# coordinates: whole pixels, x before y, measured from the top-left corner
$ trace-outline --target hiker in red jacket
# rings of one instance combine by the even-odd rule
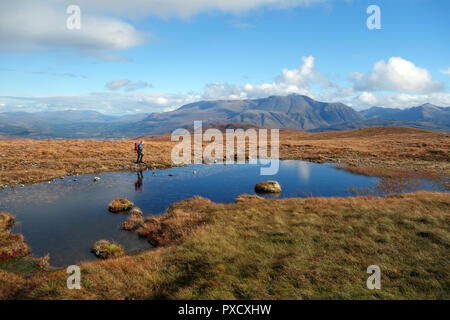
[[[137,153],[137,159],[136,163],[139,164],[139,163],[143,163],[142,158],[143,160],[143,141],[138,142],[140,143],[135,143],[135,150]]]

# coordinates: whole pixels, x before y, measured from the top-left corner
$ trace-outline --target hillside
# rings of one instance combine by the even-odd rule
[[[363,120],[362,116],[350,107],[340,103],[329,103],[319,102],[305,96],[292,94],[287,96],[271,96],[267,98],[259,99],[237,100],[202,101],[186,105],[174,111],[163,113],[154,113],[136,125],[142,128],[148,127],[154,128],[155,132],[191,126],[194,120],[202,120],[206,123],[245,123],[274,128],[284,128],[308,130],[345,122]]]
[[[429,104],[403,109],[373,107],[359,112],[341,103],[327,103],[317,101],[305,96],[292,94],[287,96],[274,96],[258,99],[234,100],[200,101],[182,106],[174,111],[148,114],[143,113],[120,116],[105,115],[95,111],[83,110],[72,110],[31,113],[21,112],[0,113],[0,135],[8,137],[39,139],[117,139],[169,133],[178,128],[188,128],[193,126],[194,121],[202,120],[204,127],[211,125],[230,125],[235,127],[250,126],[273,128],[281,128],[316,132],[357,129],[366,127],[399,126],[446,132],[450,132],[450,107],[440,107]]]

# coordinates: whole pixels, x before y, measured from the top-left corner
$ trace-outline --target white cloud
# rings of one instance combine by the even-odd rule
[[[365,104],[374,105],[377,103],[377,99],[374,94],[368,92],[364,92],[360,95],[359,95],[357,99],[363,103]]]
[[[60,1],[24,0],[17,0],[0,2],[0,48],[4,50],[30,50],[54,48],[74,48],[82,50],[85,54],[99,55],[103,52],[125,50],[141,44],[146,41],[145,35],[137,30],[130,24],[114,18],[81,11],[81,29],[69,30],[66,25],[66,21],[69,16],[66,12],[66,8]]]
[[[442,69],[441,68],[440,73],[447,75],[449,75],[450,77],[450,67],[446,68],[448,69]]]
[[[114,80],[110,82],[109,82],[105,85],[108,89],[113,90],[117,90],[125,86],[130,83],[130,80],[126,79],[123,79],[119,80]]]
[[[125,90],[129,92],[134,91],[135,91],[146,88],[152,88],[153,86],[153,85],[147,82],[140,80],[139,81],[130,83],[126,86]]]
[[[202,99],[201,95],[191,94],[181,94],[159,93],[150,94],[140,93],[126,93],[114,92],[106,93],[93,93],[86,95],[64,96],[36,97],[22,97],[2,96],[1,98],[5,105],[2,112],[16,111],[20,108],[28,112],[48,111],[73,109],[82,110],[93,110],[107,114],[120,115],[130,113],[135,113],[137,109],[146,112],[159,112],[172,110],[185,104],[194,102]]]
[[[218,11],[233,14],[240,14],[260,8],[281,9],[303,6],[307,6],[315,3],[328,2],[328,0],[231,0],[138,0],[78,0],[77,3],[83,8],[105,11],[113,14],[130,18],[152,16],[157,16],[165,18],[177,17],[182,18],[188,18],[200,13]],[[63,0],[67,4],[71,4],[72,0]]]
[[[122,79],[120,80],[114,80],[107,83],[106,83],[105,87],[111,90],[115,91],[120,89],[123,88],[128,92],[135,91],[146,88],[149,88],[154,87],[150,83],[140,80],[136,82],[133,82],[128,79]]]
[[[355,97],[348,97],[345,103],[358,109],[363,109],[374,106],[374,105],[379,106],[393,108],[398,108],[402,109],[420,105],[427,103],[430,103],[439,106],[450,106],[450,93],[442,93],[420,94],[408,94],[404,93],[387,95],[383,94],[375,93],[376,94],[371,94],[372,98],[369,102],[361,98],[362,95]]]
[[[70,15],[66,13],[67,6],[74,4],[73,0],[16,0],[12,1],[0,1],[0,50],[39,50],[53,48],[73,48],[81,50],[86,54],[94,56],[107,61],[128,61],[126,57],[107,54],[107,52],[126,50],[147,42],[148,34],[135,29],[133,25],[124,19],[154,16],[166,18],[187,18],[200,13],[218,11],[233,14],[237,14],[264,7],[278,9],[307,5],[328,0],[188,0],[95,0],[80,0],[74,2],[81,10],[81,30],[69,30],[66,26],[66,21]]]
[[[138,110],[145,112],[160,112],[173,110],[185,104],[201,100],[232,99],[263,98],[272,95],[284,95],[292,93],[303,94],[320,101],[337,102],[342,102],[359,110],[376,105],[385,107],[402,108],[420,105],[428,102],[440,106],[450,106],[450,95],[447,91],[426,93],[412,93],[408,92],[388,93],[376,89],[372,90],[356,91],[350,83],[348,86],[335,84],[315,68],[315,60],[313,56],[302,57],[302,64],[296,68],[281,70],[280,74],[271,82],[256,84],[248,83],[241,85],[222,83],[207,84],[202,93],[187,93],[183,94],[163,93],[131,93],[130,91],[145,87],[150,87],[151,85],[143,81],[134,82],[128,79],[115,80],[107,83],[106,87],[115,92],[92,93],[88,95],[76,96],[42,97],[10,97],[0,96],[1,101],[5,104],[1,111],[13,111],[19,109],[30,111],[77,109],[82,110],[92,109],[105,113],[115,114],[134,113]]]
[[[416,93],[426,93],[442,91],[444,88],[444,84],[438,81],[433,80],[428,70],[423,68],[418,67],[413,63],[400,57],[391,57],[387,64],[383,59],[374,64],[373,71],[367,74],[363,74],[358,72],[351,73],[351,77],[354,82],[354,88],[359,91],[372,91],[381,90]]]
[[[292,69],[283,69],[280,75],[275,78],[273,82],[260,84],[252,84],[248,83],[242,86],[219,83],[207,84],[203,95],[204,99],[241,99],[265,97],[271,95],[285,95],[294,93],[307,95],[314,98],[314,94],[311,88],[312,85],[317,84],[323,87],[332,87],[331,82],[322,74],[317,71],[314,66],[314,56],[302,57],[302,63],[298,68]]]

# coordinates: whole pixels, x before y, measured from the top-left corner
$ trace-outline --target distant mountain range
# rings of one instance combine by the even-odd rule
[[[203,101],[185,105],[176,110],[162,113],[138,114],[119,117],[106,115],[93,111],[79,111],[75,110],[32,113],[21,112],[5,113],[0,113],[0,135],[39,139],[46,138],[121,138],[172,132],[174,129],[182,127],[187,128],[193,125],[194,120],[202,120],[205,126],[209,124],[229,124],[244,123],[256,126],[296,129],[311,131],[324,131],[354,129],[375,126],[402,126],[450,132],[450,107],[440,107],[430,104],[404,109],[373,107],[364,111],[358,112],[342,103],[329,103],[319,102],[306,96],[293,94],[286,96],[272,96],[260,99]]]

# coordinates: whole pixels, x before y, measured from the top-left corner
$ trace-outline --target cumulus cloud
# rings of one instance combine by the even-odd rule
[[[107,83],[106,83],[105,87],[111,90],[115,91],[120,89],[123,88],[128,92],[135,91],[146,88],[149,88],[154,87],[150,83],[140,80],[136,82],[133,82],[128,79],[122,79],[120,80],[114,80]]]
[[[358,72],[351,73],[351,77],[354,82],[354,88],[359,91],[372,91],[381,90],[416,93],[426,93],[442,91],[444,88],[444,84],[438,81],[433,80],[428,70],[417,66],[413,63],[400,57],[391,57],[387,63],[383,60],[376,62],[373,67],[373,71],[367,74],[363,74]]]
[[[1,110],[6,111],[23,110],[32,111],[76,109],[91,109],[110,114],[120,114],[142,112],[160,112],[173,110],[185,104],[201,100],[234,99],[260,98],[272,95],[284,95],[294,93],[307,95],[319,101],[342,102],[359,110],[374,106],[401,108],[424,104],[428,102],[440,106],[450,106],[450,93],[444,90],[430,93],[400,92],[385,92],[376,88],[372,90],[356,90],[352,83],[344,84],[337,84],[329,79],[315,68],[315,60],[313,56],[302,57],[302,62],[297,68],[281,70],[280,74],[271,82],[256,84],[248,83],[241,85],[222,83],[207,84],[202,92],[196,93],[175,94],[171,93],[146,93],[130,92],[152,85],[144,81],[132,81],[128,79],[115,80],[107,83],[106,87],[113,92],[94,93],[78,96],[38,97],[0,97],[1,102],[5,104]]]
[[[39,50],[51,48],[74,48],[82,50],[86,54],[98,55],[102,52],[125,50],[144,43],[146,39],[145,34],[137,30],[130,24],[116,18],[94,14],[81,10],[81,29],[68,30],[66,22],[69,16],[66,12],[66,7],[60,1],[24,0],[17,0],[0,2],[0,48],[4,50],[15,50],[19,49],[26,50]]]
[[[283,69],[280,75],[275,78],[273,82],[258,84],[252,84],[248,83],[242,86],[219,83],[206,84],[203,96],[205,99],[240,99],[264,97],[271,95],[285,95],[294,93],[308,95],[314,98],[314,94],[310,87],[316,84],[325,87],[332,87],[333,85],[324,75],[315,69],[313,56],[302,57],[302,63],[298,68],[290,69]]]

